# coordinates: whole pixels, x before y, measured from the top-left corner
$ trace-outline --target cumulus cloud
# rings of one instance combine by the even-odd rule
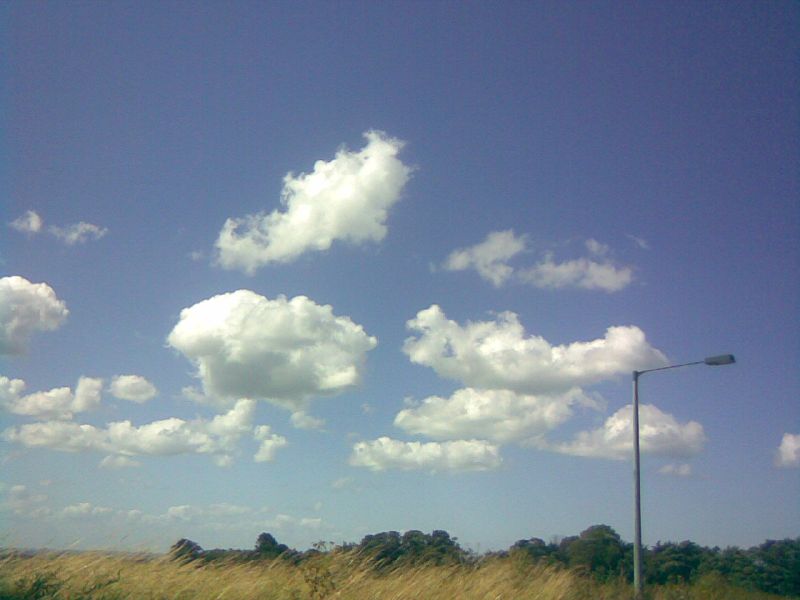
[[[49,232],[54,236],[63,242],[68,245],[82,244],[89,240],[97,240],[107,235],[108,229],[82,221],[76,224],[72,224],[64,227],[54,226],[49,227]]]
[[[451,440],[481,438],[500,444],[509,442],[534,443],[539,440],[549,431],[559,426],[572,416],[574,404],[594,406],[595,402],[580,389],[574,388],[562,394],[546,395],[531,395],[519,394],[509,390],[485,390],[466,388],[455,391],[449,399],[434,396],[427,398],[418,406],[400,411],[394,421],[394,425],[409,433],[422,435],[437,440]]]
[[[253,426],[252,422],[255,410],[255,400],[242,399],[226,414],[218,415],[209,420],[199,419],[188,421],[176,417],[156,421],[137,427],[127,420],[109,423],[106,428],[66,421],[50,421],[23,425],[6,429],[1,436],[3,440],[32,448],[44,448],[67,452],[94,451],[122,457],[143,456],[162,456],[184,454],[209,454],[219,466],[224,466],[230,463],[237,444],[242,437],[251,433]],[[109,458],[105,466],[115,466],[115,459]]]
[[[640,405],[640,452],[673,458],[686,458],[701,453],[706,439],[702,425],[694,421],[680,423],[671,415],[661,411],[655,405]],[[581,432],[571,442],[548,445],[550,449],[567,454],[597,458],[626,459],[631,457],[633,450],[632,405],[627,405],[608,418],[602,426],[594,430]]]
[[[73,393],[69,387],[56,388],[46,391],[23,395],[26,385],[24,381],[0,376],[0,405],[5,410],[13,414],[48,419],[71,419],[75,413],[85,412],[97,408],[101,401],[102,379],[85,377],[80,378]]]
[[[210,298],[181,311],[180,320],[168,337],[168,343],[195,363],[206,396],[224,398],[251,398],[264,399],[295,412],[303,412],[312,396],[336,394],[359,383],[366,352],[375,347],[377,340],[348,318],[335,316],[330,305],[318,305],[307,297],[299,296],[288,300],[281,295],[274,301],[246,289]]]
[[[281,199],[284,210],[226,219],[215,245],[218,252],[217,262],[225,269],[238,269],[250,274],[266,264],[290,262],[307,251],[328,249],[334,241],[340,240],[354,244],[380,241],[385,237],[387,229],[385,224],[389,210],[398,200],[412,170],[396,157],[404,143],[377,131],[364,133],[367,143],[359,152],[341,149],[331,161],[316,161],[312,173],[290,174],[285,175]]]
[[[13,355],[23,354],[26,350],[29,339],[35,331],[48,331],[57,329],[65,320],[69,312],[64,302],[58,299],[53,289],[45,283],[32,283],[19,275],[0,278],[0,354]]]
[[[495,287],[499,287],[509,279],[513,273],[513,268],[507,264],[507,261],[525,250],[526,244],[524,236],[517,237],[512,230],[490,232],[484,241],[474,246],[455,250],[448,256],[443,265],[444,269],[451,271],[460,271],[474,268],[481,277],[492,283]]]
[[[544,259],[533,266],[518,271],[518,276],[521,281],[545,289],[576,288],[609,292],[616,292],[626,287],[632,280],[632,270],[628,267],[619,267],[609,260],[598,261],[587,258],[580,258],[563,262],[556,262],[551,254],[547,254]]]
[[[546,289],[574,288],[615,292],[629,285],[632,280],[632,268],[619,266],[611,259],[609,246],[593,239],[586,240],[585,245],[590,256],[562,262],[556,262],[551,252],[544,255],[543,259],[531,266],[516,269],[508,264],[509,260],[526,250],[527,242],[526,236],[516,236],[512,230],[490,232],[484,241],[474,246],[458,249],[451,253],[443,263],[443,268],[452,271],[475,269],[481,277],[498,287],[511,280]]]
[[[407,322],[407,327],[420,335],[406,339],[403,349],[412,362],[431,367],[442,377],[459,381],[470,387],[489,389],[506,389],[525,394],[558,394],[573,388],[606,380],[619,374],[666,364],[666,357],[646,341],[644,333],[636,326],[618,326],[608,328],[603,338],[555,346],[538,336],[527,336],[515,313],[509,312],[499,313],[493,321],[469,322],[463,326],[447,318],[439,306],[432,305]]]
[[[405,442],[389,438],[384,436],[372,441],[359,442],[355,444],[349,461],[352,466],[363,467],[376,471],[380,471],[388,469],[442,471],[480,471],[498,468],[502,461],[497,447],[484,440],[461,440],[442,442]]]
[[[800,467],[800,434],[785,433],[783,437],[775,458],[775,465],[785,468]]]
[[[262,425],[255,428],[254,435],[254,439],[260,442],[259,448],[254,457],[254,462],[270,462],[274,461],[275,455],[278,449],[287,445],[287,441],[285,437],[272,433],[270,426]]]
[[[143,403],[151,399],[157,395],[157,390],[154,385],[145,378],[138,375],[117,375],[112,380],[109,390],[114,397],[138,403]]]
[[[42,228],[43,222],[42,218],[33,210],[29,210],[13,221],[9,223],[10,227],[22,233],[34,234],[39,232]]]

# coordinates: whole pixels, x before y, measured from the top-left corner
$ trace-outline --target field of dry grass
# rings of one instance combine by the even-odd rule
[[[281,560],[247,562],[179,563],[164,556],[94,553],[39,553],[28,556],[6,552],[0,560],[0,600],[36,599],[175,600],[247,599],[316,600],[326,598],[357,600],[383,599],[392,600],[451,600],[455,599],[508,600],[620,600],[631,596],[630,586],[622,582],[602,585],[571,571],[506,559],[490,559],[471,565],[405,567],[380,574],[353,553],[325,553],[297,565]],[[692,586],[651,588],[647,596],[653,600],[767,600],[775,596],[731,588],[718,579],[706,579]]]

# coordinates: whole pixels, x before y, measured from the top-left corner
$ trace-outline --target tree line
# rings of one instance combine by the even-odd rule
[[[530,564],[543,564],[572,569],[601,581],[633,578],[633,546],[625,541],[608,525],[593,525],[577,535],[547,542],[535,537],[518,541],[507,550],[478,555],[461,547],[456,538],[439,529],[429,534],[413,529],[404,533],[390,531],[367,535],[358,543],[319,543],[312,549],[300,552],[280,543],[269,533],[260,533],[253,550],[205,550],[191,540],[181,539],[169,551],[175,560],[192,561],[241,560],[245,561],[278,559],[298,564],[327,552],[352,553],[368,561],[377,571],[388,571],[406,566],[480,563],[486,560],[512,560]],[[659,543],[644,550],[645,581],[649,584],[691,584],[710,574],[716,574],[735,586],[786,596],[800,596],[800,537],[792,539],[770,540],[749,549],[730,547],[724,549],[703,547],[691,541]]]

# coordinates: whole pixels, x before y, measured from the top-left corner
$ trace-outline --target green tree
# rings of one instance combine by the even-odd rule
[[[596,578],[602,581],[622,575],[624,571],[625,546],[620,537],[609,525],[595,525],[583,531],[578,538],[566,538],[562,544],[569,567],[580,568],[592,573]]]
[[[278,543],[276,539],[269,533],[263,532],[258,537],[256,541],[255,550],[258,555],[263,558],[274,558],[280,556],[289,550],[287,545]]]

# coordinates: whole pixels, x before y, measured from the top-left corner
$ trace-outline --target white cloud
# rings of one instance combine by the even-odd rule
[[[138,375],[117,375],[112,380],[109,390],[114,397],[138,403],[143,403],[151,399],[157,395],[157,390],[154,385],[145,378]]]
[[[81,221],[81,222],[63,227],[55,226],[49,226],[49,232],[54,236],[68,245],[82,244],[89,240],[97,240],[105,236],[108,231],[107,229],[93,224]]]
[[[519,270],[517,274],[522,282],[531,284],[539,288],[547,289],[578,288],[590,290],[601,290],[607,292],[616,292],[626,287],[632,280],[632,270],[628,267],[619,267],[609,260],[601,262],[586,258],[580,258],[559,263],[554,261],[552,254],[547,254],[544,259],[531,267]]]
[[[75,518],[90,517],[107,516],[112,515],[115,511],[109,507],[97,506],[87,502],[80,502],[66,507],[61,510],[61,516],[68,518]]]
[[[126,456],[118,455],[110,455],[103,458],[99,465],[102,468],[114,469],[138,467],[141,466],[141,463]]]
[[[627,234],[627,237],[639,248],[643,250],[650,250],[650,245],[647,240],[641,237],[630,234]]]
[[[385,223],[390,207],[397,202],[412,170],[396,158],[404,143],[380,132],[371,131],[364,134],[368,144],[358,152],[341,149],[331,161],[316,161],[312,173],[287,174],[284,179],[281,201],[285,210],[227,219],[215,244],[218,251],[218,263],[225,269],[239,269],[249,274],[271,262],[283,263],[292,261],[305,252],[326,250],[337,240],[358,244],[383,240],[387,230]]]
[[[458,390],[449,398],[434,396],[425,399],[420,406],[399,411],[393,423],[408,433],[421,435],[438,440],[451,440],[481,438],[497,443],[520,442],[534,442],[570,418],[574,404],[595,405],[578,387],[561,394],[536,396],[519,394],[509,390],[485,390],[466,388]]]
[[[21,216],[9,223],[10,227],[22,233],[34,234],[39,232],[42,228],[43,222],[40,216],[34,210],[28,210]]]
[[[168,337],[168,343],[194,362],[206,396],[226,398],[253,398],[264,399],[295,412],[303,411],[312,397],[338,393],[359,383],[366,352],[375,347],[377,340],[348,318],[335,316],[330,305],[318,305],[306,297],[300,296],[288,300],[281,295],[273,301],[246,289],[213,297],[181,311],[180,320]]]
[[[55,330],[63,323],[69,313],[63,301],[59,300],[52,288],[44,283],[35,284],[20,276],[0,277],[0,354],[20,355],[26,351],[28,341],[33,332]]]
[[[780,467],[790,468],[793,467],[800,467],[800,434],[785,433],[777,452],[775,460],[775,464]]]
[[[315,430],[322,430],[325,425],[325,420],[318,418],[301,411],[292,413],[290,420],[293,426],[298,429]]]
[[[525,236],[516,237],[513,230],[490,232],[484,241],[474,246],[455,250],[447,258],[443,264],[443,268],[450,271],[460,271],[475,268],[482,278],[492,283],[495,287],[499,287],[509,279],[513,273],[513,268],[506,262],[524,250],[526,246]]]
[[[50,515],[50,509],[43,505],[48,500],[47,495],[31,493],[25,485],[12,485],[7,494],[5,502],[0,507],[5,510],[9,510],[16,515],[36,518]]]
[[[68,387],[55,388],[48,391],[38,392],[23,396],[22,393],[26,387],[24,381],[17,379],[12,380],[0,375],[0,405],[5,410],[13,414],[48,419],[71,419],[75,413],[85,412],[97,408],[101,401],[102,379],[85,377],[80,378],[74,392]]]
[[[585,245],[592,258],[581,258],[559,263],[554,261],[552,253],[547,253],[536,265],[515,269],[508,264],[509,259],[526,250],[527,240],[525,236],[516,236],[512,230],[490,232],[484,241],[474,246],[455,250],[448,256],[443,265],[446,270],[459,271],[474,268],[482,278],[499,287],[510,280],[517,281],[546,289],[576,288],[614,292],[621,290],[632,282],[632,268],[617,266],[609,257],[610,247],[593,239],[586,240]]]
[[[658,472],[664,475],[676,477],[690,477],[692,474],[692,469],[691,465],[685,463],[679,464],[670,463],[661,467]]]
[[[231,410],[208,420],[198,419],[191,421],[175,418],[159,420],[135,428],[130,421],[111,422],[105,428],[65,421],[50,421],[23,425],[6,429],[2,435],[2,439],[28,447],[49,449],[68,452],[92,451],[128,457],[137,456],[162,456],[184,454],[208,454],[221,466],[229,465],[240,439],[251,432],[255,406],[255,400],[239,400]],[[114,458],[109,458],[106,466],[114,466]]]
[[[469,322],[464,326],[447,319],[439,306],[433,305],[417,313],[415,318],[407,322],[407,327],[421,335],[406,339],[403,349],[412,362],[431,367],[442,377],[459,381],[469,387],[488,389],[507,389],[526,394],[547,394],[562,393],[574,387],[595,383],[634,370],[667,364],[664,355],[648,344],[642,331],[634,326],[609,327],[602,339],[554,346],[541,337],[527,336],[516,314],[510,312],[499,313],[494,321]]]
[[[254,462],[272,462],[278,449],[287,445],[287,441],[285,437],[271,433],[271,427],[264,425],[256,427],[254,433],[254,439],[261,442],[259,448],[254,457]]]
[[[610,247],[590,237],[585,243],[587,249],[592,255],[600,257],[608,255],[610,251]]]
[[[701,453],[706,439],[702,425],[694,421],[679,423],[673,415],[662,412],[655,405],[640,405],[640,452],[674,458],[685,458]],[[602,426],[594,430],[579,432],[572,442],[547,445],[550,449],[567,454],[597,458],[626,459],[631,457],[633,450],[632,405],[627,405],[608,418]]]
[[[349,463],[353,466],[364,467],[377,471],[389,469],[443,471],[479,471],[497,468],[501,463],[498,447],[482,440],[461,440],[442,442],[405,442],[381,436],[377,440],[355,443]]]

